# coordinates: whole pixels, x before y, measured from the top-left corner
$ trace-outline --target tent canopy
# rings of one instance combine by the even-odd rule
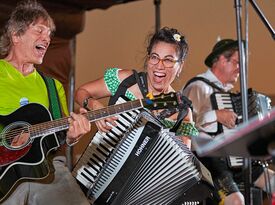
[[[73,37],[77,34],[83,31],[84,27],[85,17],[85,12],[94,9],[106,9],[114,5],[138,0],[40,0],[41,3],[46,9],[53,18],[55,22],[57,28],[55,36],[68,39]],[[2,27],[5,23],[9,16],[12,10],[20,0],[2,0],[0,3],[0,26]]]

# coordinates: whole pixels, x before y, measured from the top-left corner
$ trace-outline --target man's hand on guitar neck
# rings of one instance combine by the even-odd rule
[[[83,108],[80,108],[80,113],[78,114],[72,112],[70,115],[70,118],[68,118],[69,126],[69,128],[67,132],[67,136],[66,141],[68,145],[72,145],[78,142],[81,137],[85,134],[89,132],[91,128],[91,125],[87,118],[82,114],[88,113],[87,112],[87,110]]]

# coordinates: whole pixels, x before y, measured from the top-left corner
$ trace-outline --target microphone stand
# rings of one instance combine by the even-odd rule
[[[248,56],[248,51],[244,52],[244,47],[242,39],[241,15],[241,0],[235,0],[236,19],[237,27],[237,33],[239,50],[240,68],[240,84],[242,100],[242,106],[243,122],[247,122],[248,120],[248,112],[247,108],[248,104],[247,81],[247,70],[248,60],[247,62]],[[252,180],[252,172],[251,159],[249,158],[245,158],[244,161],[243,171],[245,178],[244,176],[245,194],[245,204],[248,205],[253,205],[253,199],[251,190]],[[249,0],[249,1],[254,9],[257,13],[271,34],[273,39],[275,40],[275,34],[274,30],[265,17],[254,0]],[[248,47],[248,41],[246,38],[246,43],[245,45],[247,49]],[[274,154],[273,156],[272,154],[273,158],[274,160]]]
[[[246,65],[245,60],[247,56],[245,55],[243,42],[242,37],[241,16],[241,0],[235,0],[236,19],[237,27],[238,47],[239,47],[240,73],[240,83],[242,102],[242,114],[243,122],[247,122],[248,120],[248,112],[247,107],[248,103],[247,82],[247,69]],[[252,182],[251,169],[251,159],[247,158],[244,158],[243,172],[245,177],[244,181],[245,191],[245,204],[248,205],[253,205],[253,197],[251,197],[251,186]]]
[[[160,8],[161,0],[154,0],[155,10],[155,30],[156,32],[159,31],[160,27]]]

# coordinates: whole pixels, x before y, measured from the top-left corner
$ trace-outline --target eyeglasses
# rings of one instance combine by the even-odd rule
[[[175,64],[176,63],[180,61],[178,60],[177,60],[170,58],[160,58],[156,55],[154,54],[150,54],[152,55],[148,55],[148,62],[153,65],[156,65],[161,61],[164,67],[168,68],[172,68]]]

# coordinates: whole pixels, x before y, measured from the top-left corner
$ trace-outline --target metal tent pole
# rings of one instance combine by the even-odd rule
[[[154,0],[155,10],[155,27],[156,33],[160,28],[160,8],[161,0]]]
[[[71,58],[72,62],[71,63],[71,67],[69,75],[69,92],[68,90],[69,95],[68,102],[68,106],[69,112],[73,112],[74,110],[74,101],[75,83],[75,63],[76,37],[74,37],[70,42]],[[72,171],[73,165],[73,147],[67,146],[66,148],[67,166],[70,171]]]
[[[248,112],[247,108],[248,104],[247,81],[247,72],[246,61],[246,57],[244,49],[244,45],[242,40],[241,9],[241,0],[235,0],[236,17],[237,29],[237,34],[239,50],[240,68],[240,83],[242,102],[242,115],[243,121],[244,123],[248,121]],[[253,198],[251,195],[251,186],[252,182],[251,171],[251,159],[249,158],[245,158],[244,161],[243,169],[245,185],[245,204],[248,205],[252,205],[253,203]],[[248,43],[248,41],[247,40],[246,43],[246,47]]]

